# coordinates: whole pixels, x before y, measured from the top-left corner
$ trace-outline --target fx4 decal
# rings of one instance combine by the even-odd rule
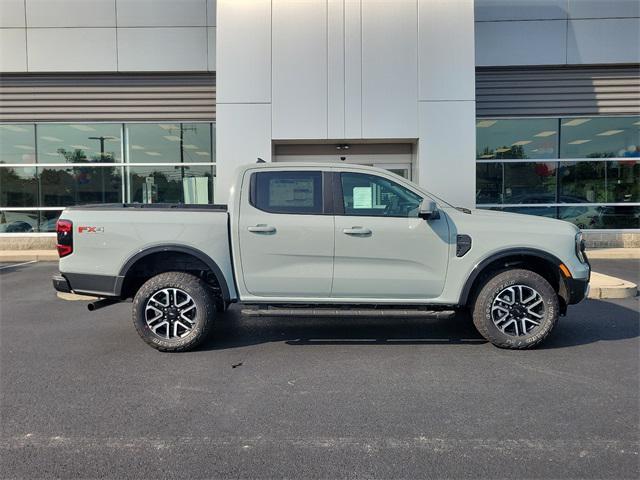
[[[104,233],[104,227],[88,226],[79,226],[78,229],[78,233]]]

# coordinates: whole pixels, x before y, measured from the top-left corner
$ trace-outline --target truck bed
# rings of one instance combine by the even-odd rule
[[[127,272],[138,259],[149,253],[166,252],[186,253],[195,252],[205,260],[216,264],[229,287],[229,298],[236,298],[231,262],[231,251],[229,239],[229,216],[226,205],[173,204],[167,203],[150,204],[130,203],[74,206],[64,210],[60,218],[73,221],[73,253],[60,259],[60,270],[74,291],[107,297],[119,295],[123,279]]]

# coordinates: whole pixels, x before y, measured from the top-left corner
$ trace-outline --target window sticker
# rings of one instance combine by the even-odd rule
[[[272,179],[269,185],[269,207],[287,207],[291,206],[300,207],[312,207],[314,203],[314,184],[312,179],[299,179],[295,180],[285,179]]]
[[[372,187],[353,187],[353,209],[372,209]]]

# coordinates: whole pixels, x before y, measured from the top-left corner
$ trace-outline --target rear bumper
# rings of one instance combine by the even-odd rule
[[[71,288],[69,283],[65,277],[60,274],[57,274],[52,277],[53,286],[56,291],[66,293],[71,293]]]
[[[59,292],[81,294],[102,297],[119,297],[124,277],[116,276],[109,276],[85,274],[65,273],[57,273],[52,279],[54,289]]]

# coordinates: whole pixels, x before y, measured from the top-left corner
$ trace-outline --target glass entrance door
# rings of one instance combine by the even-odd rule
[[[313,162],[357,164],[371,166],[388,170],[408,180],[412,180],[412,171],[413,145],[409,143],[386,144],[380,143],[326,144],[295,144],[288,143],[275,145],[273,159],[277,162]]]
[[[390,171],[390,172],[402,177],[408,180],[411,180],[411,163],[401,164],[376,163],[375,162],[370,165],[372,166]]]

